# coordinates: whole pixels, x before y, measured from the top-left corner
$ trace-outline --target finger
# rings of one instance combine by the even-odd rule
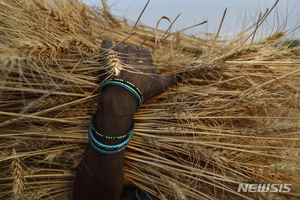
[[[100,49],[101,55],[100,53],[99,59],[98,61],[101,66],[105,66],[107,62],[107,50],[112,47],[113,44],[111,39],[110,38],[106,38],[104,39],[103,40],[101,46],[101,51]],[[108,71],[106,69],[102,69],[100,70],[99,71],[99,81],[101,82],[106,78],[108,74],[107,75]]]
[[[162,80],[165,88],[168,89],[170,86],[175,85],[176,85],[177,81],[177,76],[172,74],[172,75],[162,77]]]
[[[151,66],[153,65],[153,61],[151,53],[149,49],[144,47],[140,49],[139,52],[139,57],[141,61],[140,61],[142,65],[147,65]]]
[[[139,50],[141,56],[147,58],[152,58],[152,56],[149,48],[143,47]]]
[[[152,91],[150,95],[148,96],[144,95],[145,97],[144,96],[145,101],[152,97],[160,94],[164,92],[172,85],[176,84],[176,76],[174,75],[165,76],[161,76],[157,75],[156,81],[152,82],[151,83],[148,87],[150,86],[151,91]]]
[[[124,53],[126,53],[126,58],[125,60],[126,64],[133,65],[137,65],[138,63],[138,47],[135,45],[127,45],[124,49]]]
[[[138,50],[138,46],[131,44],[129,46],[128,44],[125,48],[126,52],[137,52]]]
[[[125,42],[124,41],[121,42],[120,41],[118,41],[114,44],[122,48],[125,48]],[[119,43],[119,44],[118,43]],[[117,44],[118,44],[118,45]]]
[[[112,40],[110,38],[107,38],[103,39],[101,46],[101,50],[104,51],[105,51],[112,47],[113,45]]]
[[[102,41],[101,45],[100,54],[98,60],[99,64],[101,65],[105,65],[107,56],[107,50],[112,47],[112,40],[109,38],[104,38]]]
[[[177,82],[177,76],[175,75],[170,75],[168,76],[159,76],[159,79],[161,84],[158,84],[159,88],[157,89],[159,92],[159,94],[164,92],[171,86],[176,84]]]
[[[125,42],[118,43],[121,41],[117,41],[115,44],[115,45],[118,44],[118,45],[113,48],[114,51],[121,52],[125,47]]]

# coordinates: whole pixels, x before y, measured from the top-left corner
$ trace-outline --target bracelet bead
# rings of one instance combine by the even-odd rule
[[[93,115],[91,121],[88,133],[88,136],[91,146],[95,149],[101,153],[106,154],[115,154],[120,152],[126,149],[126,148],[130,142],[131,139],[133,135],[133,132],[135,124],[134,120],[132,120],[132,122],[130,126],[130,129],[124,134],[120,136],[107,136],[98,132],[95,128],[93,123],[95,115]],[[94,133],[95,133],[107,139],[117,139],[126,138],[125,140],[118,144],[114,145],[107,145],[100,142],[95,138]]]
[[[134,119],[133,119],[129,129],[126,133],[120,136],[110,136],[103,134],[98,131],[97,130],[94,125],[95,113],[92,117],[88,133],[88,136],[91,146],[95,149],[101,153],[108,154],[114,154],[123,151],[128,145],[133,135],[133,131],[135,124]],[[140,90],[133,84],[127,81],[120,79],[111,79],[106,81],[101,85],[100,89],[100,93],[101,93],[104,87],[108,85],[115,85],[120,86],[130,91],[138,100],[138,109],[140,108],[143,101],[143,96]],[[114,145],[107,145],[100,142],[95,138],[94,134],[96,134],[101,137],[108,139],[119,139],[126,138],[125,140],[118,144]]]
[[[130,91],[138,100],[138,109],[140,108],[143,100],[143,97],[141,91],[133,84],[127,81],[120,79],[109,79],[102,84],[100,88],[100,93],[101,93],[104,87],[108,85],[115,85],[120,86]]]
[[[94,125],[95,113],[92,117],[90,125],[92,129],[98,136],[108,139],[121,139],[126,137],[133,131],[135,124],[135,123],[134,119],[133,119],[129,129],[126,133],[120,136],[108,136],[104,134],[99,132],[100,131],[97,131]]]
[[[116,78],[114,79],[110,79],[110,80],[123,83],[130,86],[137,92],[140,97],[143,103],[143,96],[141,92],[135,85],[128,81],[122,79],[118,79]]]
[[[91,139],[94,143],[95,144],[99,147],[104,149],[113,150],[119,149],[123,147],[124,145],[128,144],[133,134],[133,129],[130,133],[130,134],[127,139],[120,143],[121,144],[113,145],[107,145],[100,142],[94,137],[91,126],[90,124],[89,133]]]
[[[95,145],[93,141],[92,142],[91,138],[89,133],[89,138],[91,146],[95,149],[101,153],[106,154],[115,154],[120,152],[124,150],[126,150],[124,149],[128,146],[129,142],[127,144],[120,148],[115,150],[112,150],[108,151],[110,150],[105,150],[101,149]]]

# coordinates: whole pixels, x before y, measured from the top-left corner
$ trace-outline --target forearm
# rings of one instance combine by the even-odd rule
[[[73,199],[119,199],[123,185],[123,169],[124,151],[114,154],[102,154],[96,150],[89,144],[83,161],[81,165],[81,169],[78,170],[74,188]],[[98,106],[99,105],[95,115],[94,125],[97,130],[102,133],[109,136],[116,136],[124,134],[129,128],[137,107],[137,101],[133,95],[125,89],[117,86],[107,86],[100,95]],[[96,137],[101,143],[112,145],[116,144],[125,139],[112,140]]]
[[[96,130],[106,135],[115,136],[123,135],[129,129],[135,112],[140,105],[142,101],[146,101],[154,96],[164,92],[171,84],[175,83],[175,76],[162,77],[156,73],[153,67],[153,62],[150,50],[146,48],[139,48],[133,45],[129,45],[125,46],[125,42],[121,42],[117,47],[112,48],[113,44],[111,39],[105,38],[102,42],[101,47],[103,51],[111,49],[118,52],[119,58],[122,63],[126,64],[117,78],[124,80],[120,82],[115,80],[106,84],[100,96],[98,109],[95,115],[94,125]],[[124,151],[115,154],[109,155],[101,153],[102,149],[97,150],[89,144],[83,161],[77,173],[74,189],[74,199],[86,200],[93,199],[118,200],[123,186],[123,169]],[[121,144],[118,146],[110,147],[99,144],[103,148],[118,150],[123,145],[128,143],[120,144],[121,140],[110,140],[97,137],[92,139],[92,143],[97,140],[101,143],[108,145],[112,145]],[[125,81],[130,81],[130,84]],[[128,86],[130,87],[125,87],[124,84]],[[128,89],[121,88],[124,87]]]

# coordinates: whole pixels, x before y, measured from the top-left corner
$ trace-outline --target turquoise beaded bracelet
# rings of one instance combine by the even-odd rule
[[[93,121],[94,121],[95,113],[92,117],[88,133],[88,136],[91,146],[95,149],[101,153],[108,154],[115,154],[124,150],[128,145],[133,135],[133,132],[135,124],[134,119],[133,119],[129,129],[126,133],[120,136],[108,136],[100,133],[95,129]],[[125,140],[118,144],[114,145],[107,145],[100,142],[95,138],[94,133],[94,132],[102,137],[103,137],[107,139],[119,139],[127,137]]]
[[[106,154],[115,154],[120,152],[124,150],[125,150],[125,149],[129,143],[130,141],[120,148],[119,149],[111,150],[105,150],[101,149],[95,145],[91,138],[90,134],[87,136],[89,136],[89,140],[92,147],[101,153]]]
[[[129,129],[126,133],[120,136],[108,136],[101,133],[97,131],[94,125],[94,121],[95,115],[93,115],[91,121],[88,134],[89,140],[93,148],[102,153],[107,154],[114,154],[123,151],[128,145],[133,135],[133,131],[135,124],[134,119],[133,119]],[[106,81],[101,85],[100,89],[100,93],[102,92],[103,88],[107,85],[115,85],[120,86],[128,90],[135,95],[138,100],[138,109],[140,108],[143,101],[143,96],[140,90],[133,84],[127,81],[120,79],[111,79]],[[100,142],[94,137],[94,133],[95,133],[99,136],[108,139],[119,139],[126,138],[125,140],[120,143],[116,145],[107,145]]]
[[[134,119],[133,119],[129,129],[126,133],[120,136],[108,136],[104,134],[99,132],[100,131],[97,131],[94,125],[95,113],[92,117],[91,122],[90,124],[92,129],[98,136],[108,139],[121,139],[126,137],[133,131],[135,124],[135,123]]]
[[[143,99],[142,93],[140,91],[135,85],[127,81],[119,79],[111,79],[106,81],[101,85],[100,89],[100,93],[102,92],[103,88],[107,85],[115,85],[120,86],[128,90],[134,95],[135,95],[138,100],[138,108],[137,108],[138,110],[141,106]]]
[[[109,79],[116,82],[120,82],[125,84],[131,87],[137,92],[140,97],[143,103],[143,96],[141,92],[135,85],[128,81],[121,79]]]
[[[98,146],[100,149],[115,150],[122,148],[123,146],[128,144],[133,134],[133,129],[130,133],[130,134],[127,139],[120,143],[121,144],[113,145],[107,145],[100,142],[95,138],[92,131],[92,127],[90,125],[89,132],[89,136],[94,144]]]

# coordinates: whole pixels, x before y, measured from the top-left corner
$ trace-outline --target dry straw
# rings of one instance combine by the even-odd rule
[[[126,43],[146,46],[152,50],[155,66],[159,73],[170,74],[185,72],[183,81],[171,88],[163,94],[144,104],[135,116],[136,122],[135,134],[126,152],[124,170],[127,184],[134,184],[142,189],[163,199],[238,199],[299,199],[300,106],[299,101],[300,50],[298,46],[291,48],[278,42],[286,33],[278,29],[258,40],[256,30],[263,28],[263,24],[272,10],[260,15],[254,25],[229,41],[221,41],[217,37],[213,40],[184,35],[180,32],[172,33],[137,24],[133,31],[131,22],[111,15],[107,6],[102,9],[89,7],[77,0],[1,0],[0,5],[0,131],[0,199],[70,199],[75,172],[83,154],[87,141],[87,133],[90,117],[95,110],[98,94],[98,78],[100,69],[114,74],[98,51],[103,38],[110,37],[115,41],[127,39]],[[292,183],[292,193],[237,193],[238,183]]]

